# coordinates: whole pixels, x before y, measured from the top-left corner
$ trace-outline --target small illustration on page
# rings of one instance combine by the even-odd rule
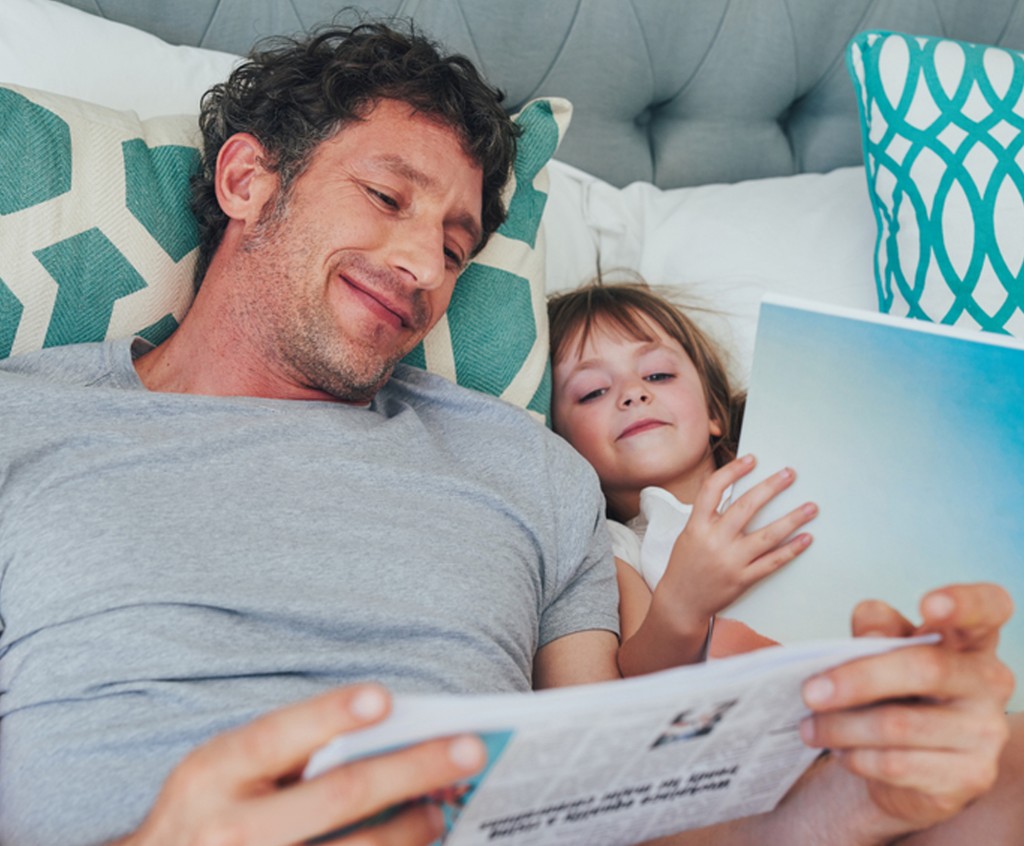
[[[707,709],[700,710],[688,709],[678,714],[652,745],[652,749],[668,744],[706,736],[710,734],[728,711],[739,701],[732,698]]]

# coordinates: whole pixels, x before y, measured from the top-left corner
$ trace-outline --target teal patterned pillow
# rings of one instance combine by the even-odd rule
[[[171,332],[191,302],[197,228],[188,207],[188,177],[198,163],[196,118],[176,117],[140,121],[131,113],[122,113],[56,95],[10,86],[0,87],[0,356],[51,346],[138,333],[158,342]]]
[[[570,122],[571,104],[562,98],[531,100],[514,118],[522,127],[513,177],[506,189],[508,218],[459,278],[447,314],[418,347],[407,356],[406,362],[442,374],[465,386],[495,395],[533,411],[538,418],[548,419],[550,395],[550,372],[546,300],[545,257],[540,220],[548,197],[549,179],[546,165],[555,152]]]
[[[881,311],[1020,336],[1024,335],[1024,286],[1021,281],[1024,254],[1024,54],[995,47],[888,32],[864,32],[853,38],[846,57],[858,96],[868,185],[878,227],[875,273]]]
[[[177,326],[191,302],[198,234],[188,205],[188,178],[198,163],[196,117],[178,116],[140,120],[132,112],[119,112],[58,95],[12,86],[0,86],[0,357],[50,346],[139,334],[159,343]],[[515,118],[524,128],[513,183],[508,187],[509,219],[462,274],[447,315],[407,360],[473,388],[496,395],[547,417],[549,382],[543,243],[539,226],[548,191],[547,165],[568,125],[572,108],[566,100],[546,99],[528,103]]]

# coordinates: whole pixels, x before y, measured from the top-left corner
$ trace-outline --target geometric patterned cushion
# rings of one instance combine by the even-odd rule
[[[189,207],[188,179],[198,163],[198,133],[195,116],[172,116],[141,120],[132,112],[120,112],[56,94],[9,85],[0,86],[0,357],[50,346],[139,334],[158,344],[177,326],[194,297],[192,274],[196,257],[197,229]],[[549,379],[543,246],[538,227],[547,196],[546,165],[567,127],[572,108],[567,101],[554,99],[529,103],[516,118],[525,125],[509,196],[509,219],[461,275],[447,315],[407,360],[475,389],[495,394],[546,417]]]
[[[1024,54],[995,47],[887,32],[863,32],[851,40],[846,61],[858,95],[868,187],[878,226],[875,271],[880,311],[1024,337],[1024,286],[1020,283],[1024,252]]]
[[[527,103],[513,118],[524,129],[519,138],[513,178],[505,190],[508,218],[458,279],[447,314],[416,349],[406,357],[406,362],[440,374],[465,386],[500,397],[533,412],[539,419],[546,419],[549,411],[550,371],[546,300],[545,249],[540,223],[549,192],[548,164],[569,125],[572,109],[568,101],[560,98],[541,98]]]
[[[140,122],[132,112],[118,112],[57,95],[11,86],[0,87],[0,356],[57,345],[139,333],[156,342],[169,335],[191,302],[197,228],[188,207],[188,177],[198,162],[196,118],[190,117],[161,118]]]

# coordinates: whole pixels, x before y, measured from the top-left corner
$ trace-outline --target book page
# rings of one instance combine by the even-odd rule
[[[340,737],[312,758],[304,776],[313,777],[335,765],[428,738],[464,732],[481,733],[489,749],[489,765],[481,775],[430,798],[444,807],[451,829],[443,841],[448,846],[498,843],[510,846],[600,846],[635,842],[772,809],[820,752],[803,745],[797,727],[807,712],[799,695],[803,680],[825,668],[860,656],[919,642],[923,639],[848,639],[790,647],[779,647],[625,680],[529,693],[471,696],[397,696],[392,716],[376,727]]]
[[[798,481],[764,509],[755,528],[810,500],[818,504],[821,512],[807,527],[815,542],[798,558],[755,587],[724,613],[783,643],[848,634],[850,615],[858,600],[881,598],[915,621],[919,600],[927,591],[954,582],[993,581],[1009,589],[1017,609],[1024,608],[1024,521],[1018,511],[1024,499],[1024,343],[992,333],[937,326],[926,322],[770,297],[762,306],[739,452],[757,456],[758,468],[736,486],[734,497],[786,465],[795,469]],[[1024,673],[1024,615],[1019,610],[1003,631],[998,654],[1020,678]],[[1010,708],[1024,708],[1024,688],[1018,686]]]

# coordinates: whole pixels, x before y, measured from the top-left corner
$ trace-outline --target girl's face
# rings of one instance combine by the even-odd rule
[[[554,363],[553,414],[554,429],[569,441],[595,468],[612,512],[626,520],[638,513],[640,489],[651,484],[667,489],[683,502],[692,503],[700,484],[715,470],[709,439],[722,433],[718,421],[710,419],[701,378],[681,345],[652,322],[645,320],[652,342],[634,338],[613,324],[597,322],[581,351],[573,337],[567,345],[565,358]]]

